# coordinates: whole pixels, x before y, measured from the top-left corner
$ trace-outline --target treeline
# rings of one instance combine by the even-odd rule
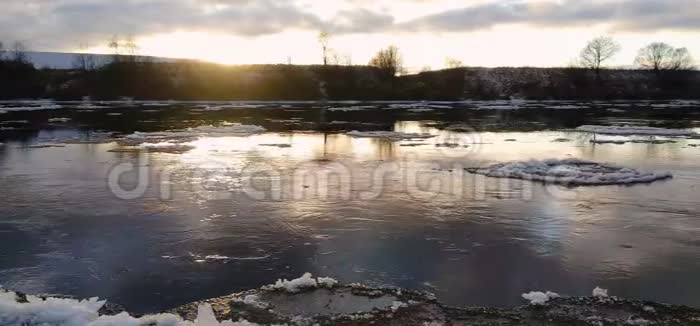
[[[499,99],[513,97],[535,99],[633,99],[700,98],[700,73],[686,70],[666,71],[661,74],[648,70],[624,70],[606,69],[599,72],[584,68],[456,68],[394,77],[381,68],[369,66],[344,66],[254,65],[230,66],[192,61],[172,62],[118,61],[90,70],[74,70],[36,69],[30,63],[4,59],[0,63],[0,99],[37,98],[53,98],[59,100],[78,100],[86,96],[101,100],[117,99],[124,97],[148,100],[422,100]]]
[[[452,69],[422,72],[417,74],[403,74],[401,55],[398,48],[392,46],[378,52],[367,66],[336,65],[324,55],[324,65],[303,66],[290,64],[229,66],[190,60],[163,62],[135,55],[133,42],[121,44],[115,41],[109,44],[115,49],[115,55],[106,63],[96,63],[88,54],[75,54],[74,68],[69,70],[47,69],[36,69],[29,61],[20,43],[15,44],[6,52],[0,45],[0,99],[37,98],[52,98],[60,100],[78,100],[88,96],[94,99],[110,100],[125,97],[148,100],[438,100],[523,98],[534,99],[641,99],[700,98],[700,73],[692,70],[692,59],[685,49],[676,49],[661,43],[655,43],[640,51],[637,61],[640,68],[635,70],[606,69],[604,63],[617,53],[620,47],[609,38],[597,38],[590,42],[582,52],[578,66],[567,68],[480,68],[460,67],[458,60],[451,60]]]

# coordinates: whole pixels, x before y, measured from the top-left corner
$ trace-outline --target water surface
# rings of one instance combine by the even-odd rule
[[[134,312],[158,311],[193,301],[269,284],[279,277],[295,278],[306,272],[335,278],[346,283],[356,282],[429,291],[449,305],[512,306],[524,303],[519,294],[533,290],[549,290],[569,295],[587,295],[597,285],[616,295],[700,307],[700,225],[697,187],[700,175],[700,140],[675,138],[672,144],[592,145],[590,135],[569,130],[583,124],[630,124],[676,128],[697,128],[700,107],[669,102],[541,103],[523,105],[517,110],[478,109],[489,104],[439,103],[431,110],[386,109],[388,104],[372,103],[377,108],[358,111],[336,111],[323,108],[364,104],[273,103],[206,110],[198,103],[102,104],[102,108],[77,108],[80,104],[66,104],[60,109],[0,113],[0,235],[0,284],[7,288],[32,293],[58,293],[85,297],[98,296],[122,304]],[[465,174],[463,168],[503,161],[570,157],[613,163],[646,170],[673,172],[673,179],[647,185],[562,188],[515,180],[492,179]],[[262,125],[269,131],[247,137],[204,137],[187,143],[195,148],[183,154],[112,152],[121,146],[113,141],[89,142],[111,132],[115,138],[138,131],[158,131],[222,123]],[[397,141],[348,137],[344,132],[357,129],[436,134],[433,139]],[[124,163],[134,163],[135,171],[122,174],[117,183],[127,191],[147,180],[143,195],[129,199],[119,198],[108,185],[108,175]],[[329,176],[325,185],[312,178]],[[64,146],[37,148],[38,143]],[[53,118],[70,118],[63,122],[48,122]]]

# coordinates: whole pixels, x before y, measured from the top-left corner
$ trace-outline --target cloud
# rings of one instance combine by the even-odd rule
[[[410,31],[451,31],[460,32],[486,29],[499,25],[517,23],[553,27],[580,26],[595,24],[609,24],[614,30],[633,31],[643,31],[655,29],[678,29],[695,30],[700,28],[700,0],[611,0],[601,1],[559,0],[561,1],[509,1],[491,2],[473,6],[450,10],[420,18],[401,24],[400,29]]]
[[[366,9],[373,3],[368,0],[325,0],[344,3],[343,9],[324,20],[312,11],[313,7],[301,5],[302,0],[123,0],[117,1],[95,0],[2,0],[2,14],[0,18],[0,41],[23,40],[33,49],[52,49],[73,48],[81,44],[103,44],[115,34],[136,36],[183,31],[212,32],[251,37],[273,34],[291,30],[327,31],[333,34],[363,33],[460,32],[488,29],[499,25],[516,23],[548,27],[587,26],[605,24],[618,31],[642,31],[672,29],[689,30],[700,30],[700,0],[595,0],[589,1],[569,0],[475,0],[462,2],[470,4],[397,24],[391,9],[384,8],[382,12]],[[427,4],[437,0],[409,0]]]
[[[21,40],[29,42],[30,46],[43,48],[74,47],[79,44],[93,44],[106,41],[113,35],[146,35],[186,30],[191,31],[216,32],[252,37],[277,33],[292,29],[315,30],[327,30],[336,34],[367,32],[393,25],[393,16],[375,13],[365,9],[342,10],[327,22],[295,5],[293,0],[126,0],[122,1],[70,0],[53,2],[37,0],[8,0],[3,5],[3,13],[0,17],[0,40]]]

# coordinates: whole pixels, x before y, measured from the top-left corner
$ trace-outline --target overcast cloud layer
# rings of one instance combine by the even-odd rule
[[[482,30],[505,24],[517,23],[549,27],[575,26],[605,24],[615,31],[682,30],[700,30],[700,0],[610,0],[588,1],[575,0],[545,1],[483,1],[465,2],[465,7],[452,9],[406,21],[394,16],[390,8],[372,8],[373,1],[347,0],[317,0],[322,1],[336,1],[343,4],[342,9],[325,19],[314,13],[313,7],[303,6],[294,0],[58,0],[0,0],[0,41],[21,40],[45,50],[74,47],[78,44],[93,44],[107,40],[114,34],[139,36],[180,31],[205,31],[252,37],[278,33],[289,30],[326,30],[336,34],[365,33],[461,32]],[[432,0],[408,0],[430,4]]]

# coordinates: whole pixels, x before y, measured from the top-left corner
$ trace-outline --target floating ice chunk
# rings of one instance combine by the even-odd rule
[[[534,161],[519,161],[496,164],[485,168],[467,168],[467,172],[498,178],[509,178],[535,181],[572,186],[585,186],[648,183],[673,177],[669,172],[662,173],[646,172],[605,163],[599,163],[574,159],[554,160]]]
[[[584,125],[577,128],[575,130],[587,132],[610,135],[637,135],[660,136],[688,136],[697,135],[697,133],[693,131],[677,129],[668,129],[651,127],[631,126],[611,126],[589,125]]]
[[[203,136],[216,137],[243,136],[247,136],[259,133],[265,132],[267,130],[261,126],[253,125],[231,124],[230,125],[216,126],[202,126],[188,129],[187,131],[198,134]]]
[[[349,107],[332,107],[327,109],[329,111],[352,112],[350,111],[361,111],[369,109],[374,109],[377,107],[373,106],[351,106]]]
[[[43,105],[33,106],[11,107],[3,107],[2,110],[6,113],[10,111],[28,111],[49,110],[53,110],[62,108],[62,106],[61,105],[49,104],[45,104]]]
[[[83,110],[102,109],[106,109],[111,107],[105,106],[97,105],[89,103],[83,103],[85,104],[81,104],[75,108]]]
[[[435,137],[435,135],[426,134],[408,133],[397,132],[387,131],[351,131],[346,134],[352,137],[363,138],[381,138],[393,140],[418,139],[426,139]]]
[[[573,110],[584,109],[588,108],[588,106],[574,105],[557,105],[553,106],[549,106],[547,107],[551,109],[562,110]]]
[[[435,110],[432,108],[414,108],[412,109],[408,109],[407,111],[416,113],[425,112],[430,112]]]
[[[127,135],[126,138],[131,139],[168,139],[200,137],[244,137],[264,132],[267,130],[261,126],[252,125],[230,124],[231,125],[215,126],[203,126],[181,130],[176,130],[160,132],[136,132],[130,135]]]
[[[607,289],[603,289],[599,287],[597,287],[593,290],[592,295],[595,297],[608,297],[608,291]]]
[[[521,107],[517,105],[487,105],[485,106],[480,106],[475,109],[479,110],[517,110]]]
[[[0,110],[0,114],[5,114],[9,112],[5,110]]]
[[[420,103],[403,103],[391,104],[384,109],[407,109],[412,112],[418,112],[431,111],[435,109],[450,109],[452,106],[442,105],[438,105],[419,102]]]
[[[542,305],[549,301],[551,299],[560,297],[559,294],[552,292],[549,291],[545,292],[537,292],[533,291],[533,292],[521,294],[523,298],[530,301],[530,304],[535,305]]]
[[[69,118],[52,118],[48,120],[48,122],[55,123],[63,123],[71,121],[71,119]]]

